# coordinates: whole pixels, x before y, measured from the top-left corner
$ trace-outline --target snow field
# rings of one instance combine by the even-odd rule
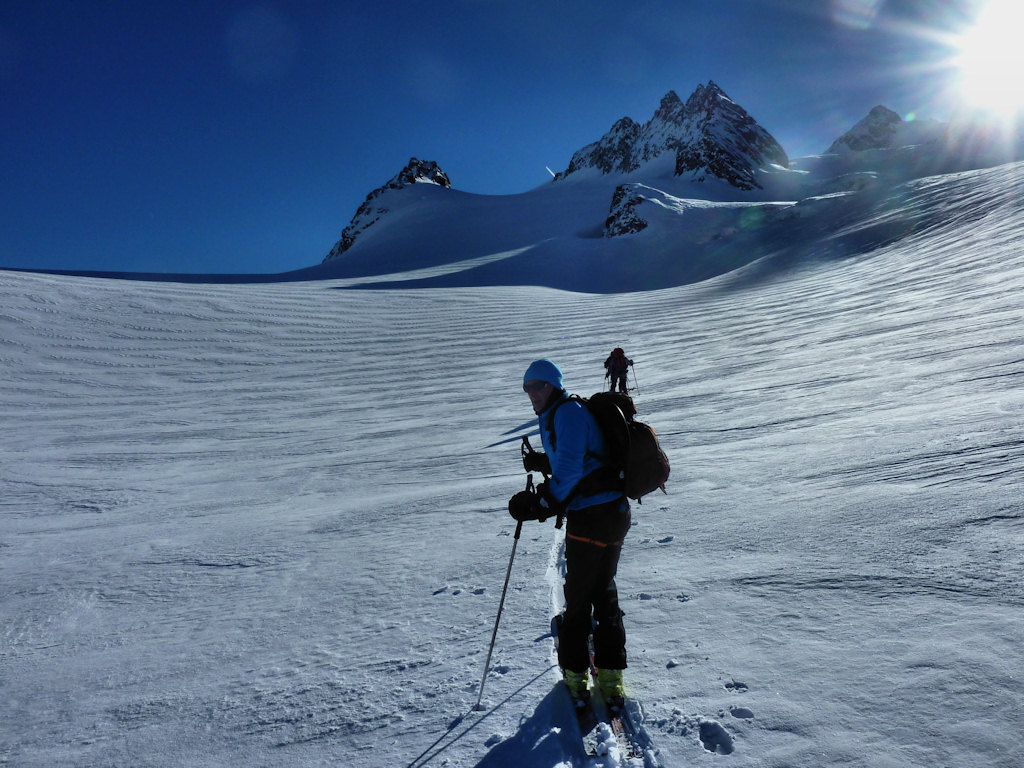
[[[636,507],[618,578],[632,654],[626,684],[647,712],[646,726],[663,766],[1019,766],[1024,760],[1021,696],[1024,521],[1019,502],[1023,362],[1019,326],[1024,285],[1018,166],[921,182],[916,197],[882,223],[866,213],[858,232],[899,225],[907,236],[852,258],[830,259],[824,246],[798,262],[770,255],[739,272],[691,287],[596,297],[537,288],[358,289],[345,282],[186,286],[0,272],[0,404],[5,432],[0,454],[0,664],[6,693],[0,705],[0,762],[14,766],[261,765],[581,766],[560,701],[547,628],[556,595],[558,538],[549,524],[524,526],[484,696],[489,711],[472,713],[515,529],[504,505],[523,484],[518,439],[534,422],[519,381],[529,360],[549,355],[563,366],[571,389],[587,395],[601,386],[606,351],[621,344],[636,361],[639,415],[656,426],[674,464],[669,491]]]

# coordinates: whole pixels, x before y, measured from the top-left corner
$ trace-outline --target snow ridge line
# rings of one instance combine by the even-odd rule
[[[562,612],[564,599],[562,587],[566,571],[565,550],[565,540],[564,529],[556,529],[545,576],[550,586],[550,590],[552,611],[551,615],[554,616]],[[556,653],[552,651],[557,665]]]

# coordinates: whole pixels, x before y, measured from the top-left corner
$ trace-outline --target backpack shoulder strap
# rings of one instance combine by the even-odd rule
[[[555,425],[555,415],[559,408],[571,401],[581,402],[587,408],[587,404],[585,399],[576,394],[570,394],[562,399],[553,407],[548,415],[547,424],[552,450],[556,449],[556,442],[557,444]]]

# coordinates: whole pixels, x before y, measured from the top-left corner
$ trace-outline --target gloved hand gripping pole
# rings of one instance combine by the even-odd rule
[[[528,458],[537,453],[530,444],[528,436],[524,435],[522,439],[521,452],[525,468],[533,465]],[[564,511],[560,511],[556,517],[555,529],[561,529],[564,521]],[[541,471],[545,484],[550,480],[547,472]],[[532,475],[530,475],[528,483],[527,489],[533,491]],[[543,454],[537,454],[543,459],[546,461],[546,456]]]

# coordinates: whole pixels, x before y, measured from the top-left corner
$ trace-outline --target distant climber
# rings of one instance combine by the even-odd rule
[[[628,368],[633,365],[633,360],[626,357],[624,351],[621,347],[616,347],[611,353],[604,363],[606,371],[605,378],[610,380],[610,387],[609,391],[615,391],[618,383],[618,390],[623,393],[627,392],[627,380]]]

